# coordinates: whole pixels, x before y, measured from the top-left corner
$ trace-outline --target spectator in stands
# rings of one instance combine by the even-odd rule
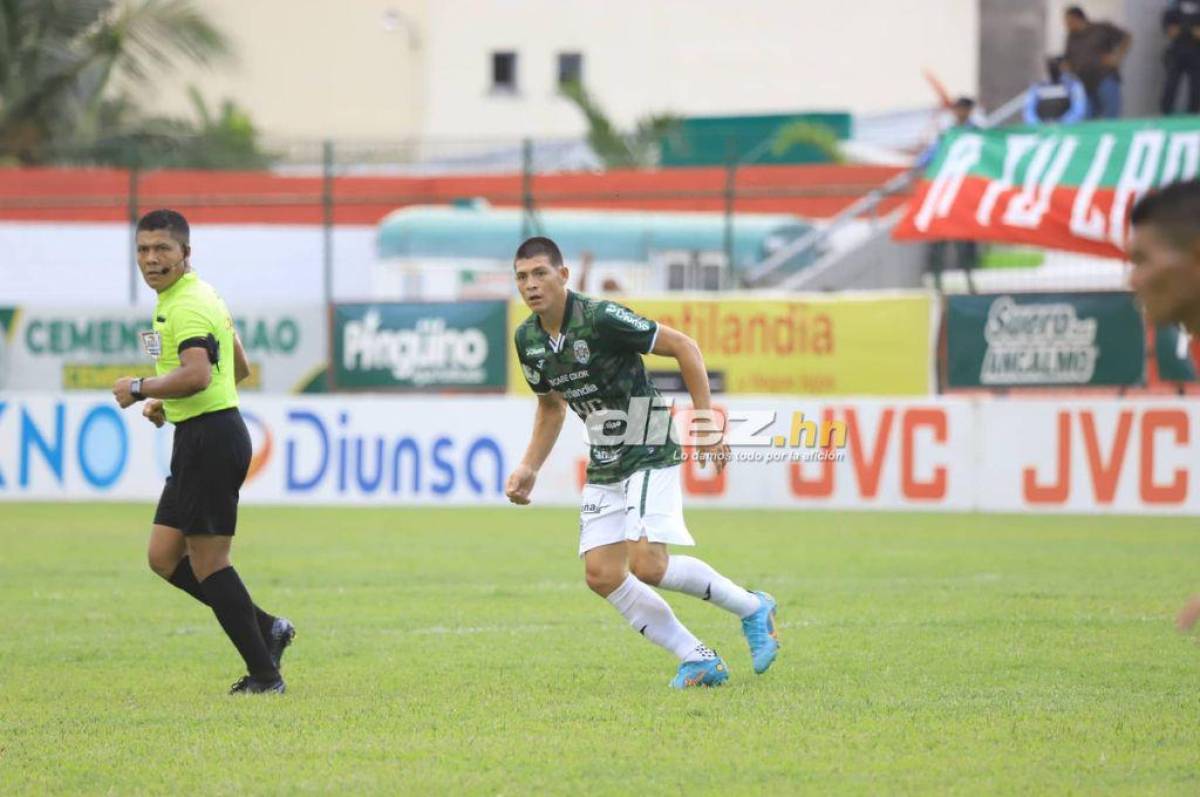
[[[1082,83],[1070,71],[1062,57],[1051,57],[1046,61],[1048,80],[1034,83],[1027,93],[1024,111],[1024,120],[1026,124],[1034,125],[1046,123],[1071,124],[1085,120],[1088,108],[1086,91]]]
[[[950,110],[953,116],[953,123],[948,130],[959,129],[978,129],[977,125],[972,118],[975,107],[975,102],[971,97],[961,96],[950,105]],[[947,131],[943,131],[917,158],[914,165],[917,169],[923,170],[932,162],[945,137]]]
[[[579,293],[587,293],[589,280],[594,262],[594,257],[590,251],[583,251],[580,256],[579,280],[578,289]],[[609,276],[604,278],[598,288],[598,292],[609,294],[622,292],[622,285],[614,278]]]
[[[934,241],[930,243],[928,257],[928,271],[933,274],[934,287],[938,292],[942,292],[942,273],[952,267],[963,271],[968,291],[972,294],[976,292],[972,275],[979,262],[979,251],[977,242],[970,240],[955,240],[953,241]]]
[[[978,262],[978,247],[975,241],[960,240],[958,241],[935,241],[930,244],[929,251],[928,269],[933,275],[935,287],[940,292],[942,288],[942,273],[949,265],[947,256],[953,255],[953,266],[964,271],[970,292],[975,293],[971,274]],[[969,97],[961,96],[950,107],[955,121],[950,129],[977,129],[978,125],[971,119],[975,108],[975,101]],[[914,165],[917,170],[925,170],[935,157],[946,136],[944,131],[917,159]]]
[[[1083,82],[1088,94],[1090,119],[1114,119],[1121,117],[1121,85],[1119,68],[1131,44],[1131,34],[1108,22],[1091,22],[1080,6],[1072,6],[1065,11],[1065,22],[1068,33],[1064,55],[1072,72]]]
[[[1174,113],[1180,83],[1187,78],[1187,98],[1186,111],[1190,114],[1200,113],[1200,3],[1195,0],[1172,0],[1163,14],[1162,25],[1168,44],[1163,56],[1167,74],[1160,102],[1160,110],[1165,116]]]

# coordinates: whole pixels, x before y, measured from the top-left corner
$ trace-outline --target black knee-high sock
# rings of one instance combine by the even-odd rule
[[[273,664],[255,616],[254,605],[246,588],[234,568],[230,566],[209,575],[200,585],[207,600],[222,627],[241,655],[251,675],[262,680],[273,680],[279,676]]]
[[[189,557],[184,556],[168,581],[173,585],[207,606],[209,603],[191,567]],[[255,612],[260,631],[265,639],[269,638],[276,617],[264,611],[255,604]]]

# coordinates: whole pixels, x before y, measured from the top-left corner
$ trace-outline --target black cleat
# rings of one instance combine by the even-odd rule
[[[281,676],[271,681],[261,680],[252,676],[248,675],[242,678],[231,687],[229,694],[266,694],[270,693],[283,694],[286,690],[286,685]]]
[[[293,624],[285,618],[280,617],[275,619],[270,633],[265,641],[273,663],[276,669],[280,668],[283,652],[292,642],[297,633]]]

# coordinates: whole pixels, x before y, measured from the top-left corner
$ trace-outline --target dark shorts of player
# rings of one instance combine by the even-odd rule
[[[154,518],[154,524],[178,529],[186,535],[205,534],[231,536],[236,532],[239,492],[248,472],[252,451],[251,441],[244,421],[236,407],[198,416],[176,425],[170,469]]]

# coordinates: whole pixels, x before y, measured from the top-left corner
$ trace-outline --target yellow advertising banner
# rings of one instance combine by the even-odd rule
[[[791,299],[613,299],[645,316],[686,333],[698,343],[715,386],[733,394],[769,394],[887,396],[928,395],[931,384],[931,301],[927,295],[861,295]],[[509,312],[509,392],[528,393],[512,344],[512,332],[530,313],[523,303],[516,299]],[[649,355],[645,364],[650,372],[678,371],[673,359]]]

